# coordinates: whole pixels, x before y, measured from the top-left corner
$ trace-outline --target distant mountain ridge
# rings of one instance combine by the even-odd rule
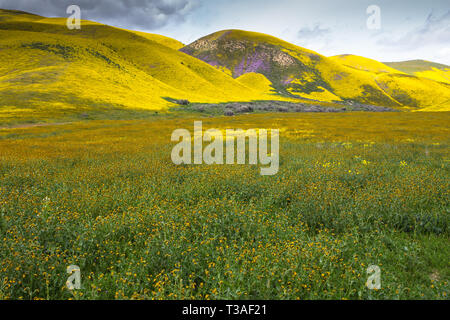
[[[442,82],[450,83],[450,66],[446,65],[423,60],[409,60],[411,61],[395,62],[386,62],[385,64],[403,72],[420,77],[428,78],[434,80]]]
[[[407,60],[409,61],[393,62],[384,62],[386,63],[383,63],[396,69],[402,71],[406,73],[413,73],[417,72],[430,70],[434,68],[436,68],[440,70],[443,70],[450,69],[450,66],[445,65],[443,64],[432,62],[424,60]]]

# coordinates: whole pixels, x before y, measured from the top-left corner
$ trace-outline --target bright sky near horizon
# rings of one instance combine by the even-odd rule
[[[241,29],[266,33],[328,56],[347,53],[359,55],[382,61],[398,61],[416,59],[423,59],[450,65],[450,0],[348,0],[344,1],[328,0],[161,0],[0,0],[0,8],[21,10],[52,17],[67,16],[66,9],[71,4],[78,4],[82,11],[82,18],[96,21],[119,27],[161,34],[174,38],[186,44],[213,32],[225,29]],[[380,8],[380,28],[376,29],[367,27],[367,21],[373,13],[367,13],[367,8],[374,4]]]

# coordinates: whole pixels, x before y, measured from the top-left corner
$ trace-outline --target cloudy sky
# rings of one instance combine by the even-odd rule
[[[82,11],[82,18],[96,21],[120,27],[161,34],[175,38],[185,43],[189,43],[207,34],[224,29],[241,29],[266,33],[276,36],[293,43],[316,51],[327,56],[346,53],[356,54],[383,61],[397,61],[413,59],[425,59],[450,65],[450,0],[445,0],[302,0],[0,0],[0,8],[22,10],[51,17],[66,16],[67,5],[78,4]],[[373,10],[367,10],[374,5],[380,9],[380,28],[376,28],[377,20]]]

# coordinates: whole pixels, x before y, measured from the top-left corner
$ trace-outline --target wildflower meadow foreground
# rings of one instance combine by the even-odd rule
[[[142,120],[101,120],[0,130],[0,299],[448,299],[449,291],[449,113],[404,112],[384,113],[271,113],[223,117],[155,115]],[[279,130],[279,171],[273,175],[260,175],[260,164],[173,164],[171,153],[176,143],[171,140],[172,131],[191,127],[200,118],[204,129],[263,128]],[[69,279],[76,270],[79,279]]]

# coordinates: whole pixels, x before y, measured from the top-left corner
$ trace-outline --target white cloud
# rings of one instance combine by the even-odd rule
[[[386,46],[394,46],[408,48],[414,48],[418,46],[433,45],[437,44],[441,45],[450,43],[450,10],[441,16],[437,16],[433,13],[429,14],[424,24],[419,27],[412,30],[402,36],[395,39],[386,36],[377,42],[380,44]]]
[[[305,39],[306,40],[310,39],[314,39],[325,36],[326,35],[330,33],[330,29],[328,28],[322,28],[320,23],[316,23],[314,27],[312,28],[308,27],[304,27],[299,30],[298,33],[298,38],[301,40]]]

